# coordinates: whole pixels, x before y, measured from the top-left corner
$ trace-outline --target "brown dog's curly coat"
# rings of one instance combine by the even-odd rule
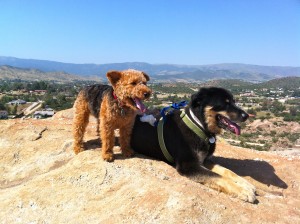
[[[100,127],[100,136],[102,144],[102,156],[105,161],[113,161],[114,159],[113,153],[114,141],[114,129],[120,129],[120,143],[122,154],[128,157],[133,155],[133,152],[130,146],[130,138],[136,115],[139,111],[144,112],[145,108],[141,101],[150,98],[151,90],[146,85],[147,81],[149,81],[149,76],[143,72],[131,69],[123,71],[109,71],[106,75],[112,86],[104,85],[98,85],[88,86],[80,92],[74,104],[75,113],[73,125],[74,147],[74,152],[77,154],[84,150],[83,145],[83,136],[88,123],[90,113],[98,119],[98,127]]]

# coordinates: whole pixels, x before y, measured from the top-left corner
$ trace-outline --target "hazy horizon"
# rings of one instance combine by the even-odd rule
[[[54,61],[66,63],[83,64],[99,64],[133,62],[144,62],[152,64],[203,65],[226,63],[236,63],[269,66],[285,66],[300,67],[300,2],[296,0],[285,1],[281,0],[247,1],[193,0],[183,1],[179,0],[127,1],[98,1],[94,0],[86,1],[42,1],[34,0],[26,1],[12,0],[1,2],[0,10],[1,38],[0,45],[1,55],[19,58]]]
[[[59,63],[67,64],[84,65],[90,65],[88,64],[95,65],[115,64],[134,63],[143,63],[153,65],[165,65],[184,66],[207,66],[232,64],[241,65],[257,66],[274,67],[287,67],[300,68],[300,66],[284,66],[278,65],[280,66],[274,65],[260,65],[256,64],[240,63],[237,62],[229,63],[224,62],[224,63],[203,64],[182,64],[162,63],[151,63],[143,61],[127,61],[121,62],[101,63],[88,63],[90,62],[84,63],[80,63],[66,62],[51,60],[44,59],[26,58],[20,58],[12,56],[6,56],[0,55],[0,59],[3,58],[7,58],[25,60],[30,60],[43,61]]]

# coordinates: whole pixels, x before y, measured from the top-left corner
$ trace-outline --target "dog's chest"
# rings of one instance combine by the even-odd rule
[[[194,158],[196,158],[201,164],[210,154],[211,147],[205,143],[203,139],[195,135],[190,134],[188,141],[185,141],[189,143],[190,144],[186,145],[192,153]]]
[[[189,145],[192,146],[191,148],[194,153],[194,157],[202,164],[205,159],[213,154],[215,146],[214,144],[206,144],[201,140],[203,139],[198,139],[198,141],[194,142],[194,144]]]
[[[200,161],[198,162],[202,164],[207,156],[208,156],[208,151],[202,151],[198,149],[198,151],[197,149],[195,153],[197,158],[197,160]]]

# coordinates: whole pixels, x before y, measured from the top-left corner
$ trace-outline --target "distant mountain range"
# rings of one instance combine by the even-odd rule
[[[237,79],[254,82],[258,82],[267,81],[272,79],[293,76],[300,77],[300,67],[272,66],[266,66],[242,64],[236,64],[230,63],[224,64],[202,65],[183,65],[161,64],[152,64],[140,62],[113,63],[109,64],[78,64],[57,62],[44,60],[22,59],[11,57],[0,57],[0,66],[3,65],[11,66],[24,69],[35,69],[47,72],[62,72],[77,75],[82,77],[91,76],[96,76],[100,78],[105,78],[105,74],[110,70],[123,70],[131,68],[144,71],[150,75],[153,80],[164,81],[206,81],[216,79]]]
[[[88,76],[82,76],[69,74],[65,72],[44,72],[40,70],[36,69],[28,69],[12,67],[13,66],[2,65],[4,66],[0,66],[0,80],[13,80],[32,81],[36,81],[40,80],[49,81],[61,82],[63,83],[81,81],[96,81],[94,80],[100,81],[100,78],[96,77]]]

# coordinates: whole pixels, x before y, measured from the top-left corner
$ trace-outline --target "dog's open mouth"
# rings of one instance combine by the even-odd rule
[[[146,107],[142,102],[141,100],[137,98],[134,98],[132,99],[134,103],[135,103],[137,108],[143,113],[146,111]]]
[[[240,135],[241,131],[241,130],[240,126],[226,117],[220,114],[217,115],[217,119],[218,125],[219,127],[232,132],[233,133],[237,135]]]

